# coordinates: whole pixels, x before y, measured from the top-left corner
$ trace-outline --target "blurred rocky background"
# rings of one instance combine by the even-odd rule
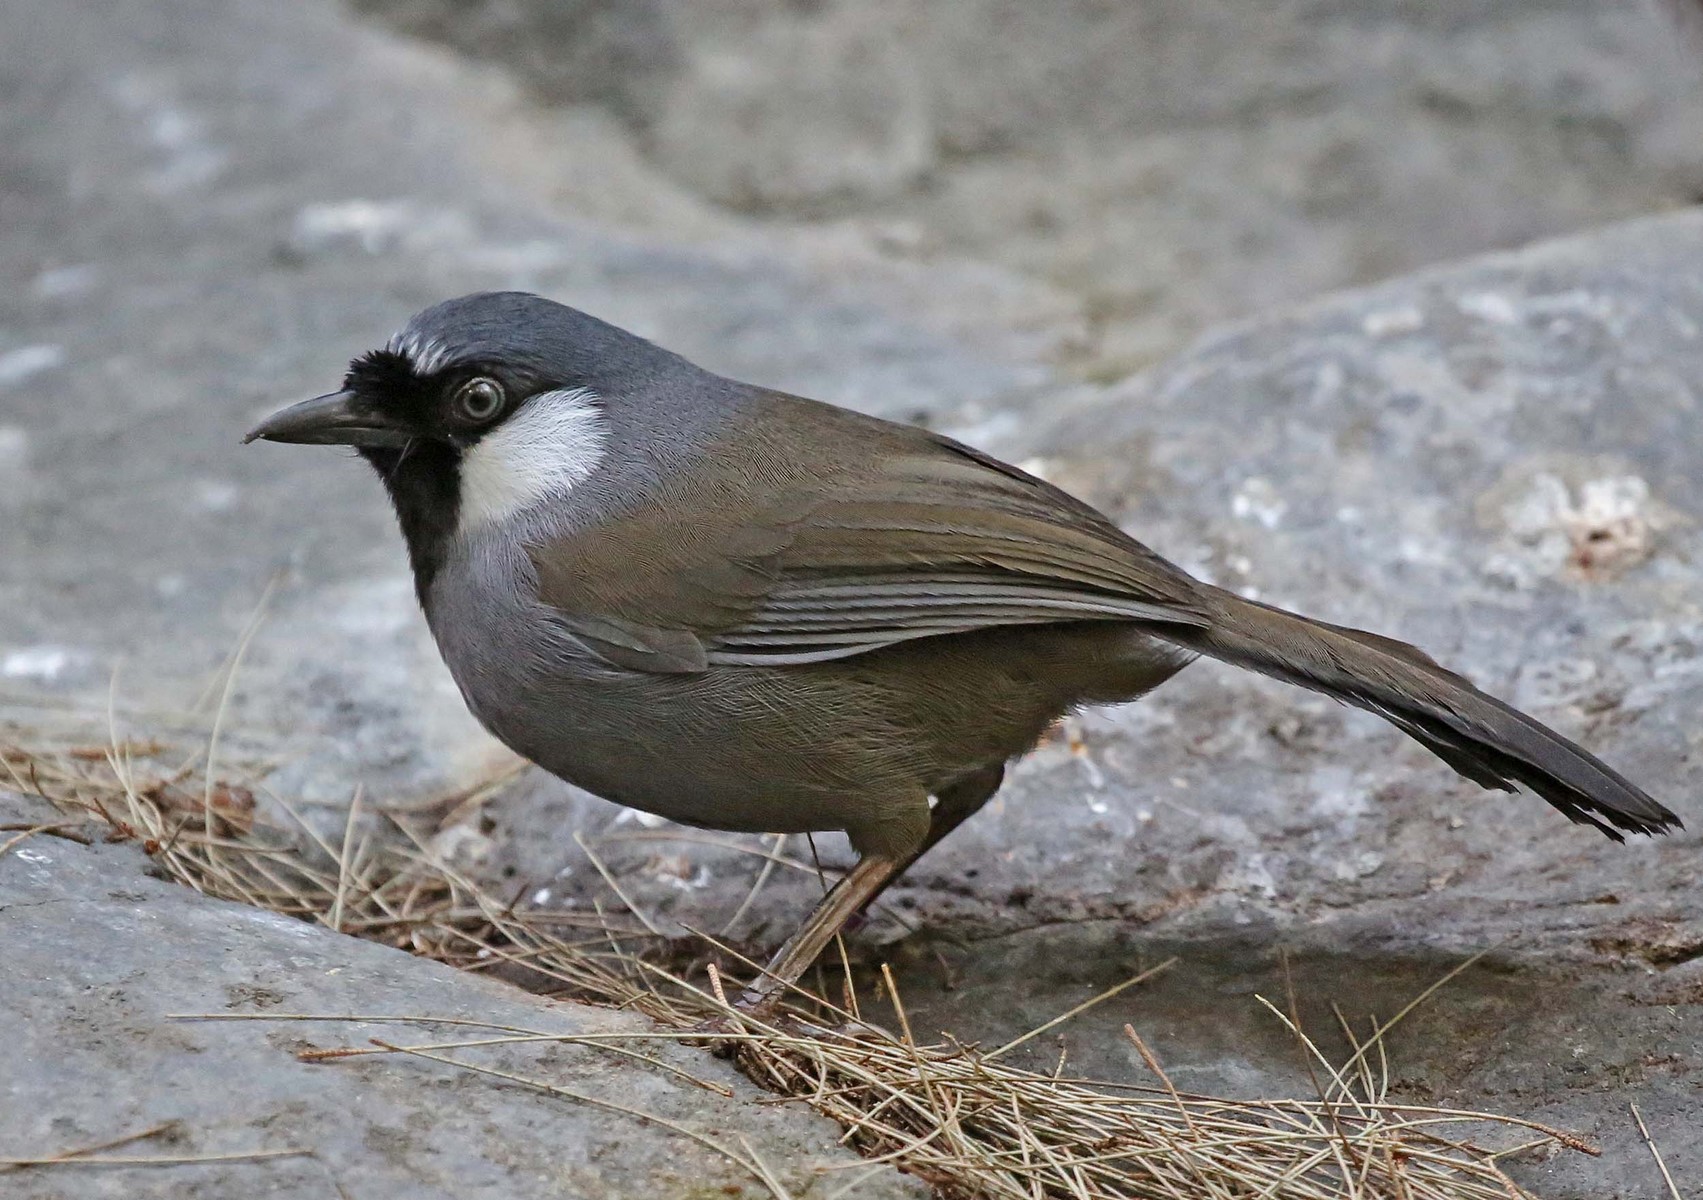
[[[1620,764],[1696,826],[1703,690],[1703,421],[1703,55],[1655,3],[1131,0],[1127,3],[429,0],[0,3],[0,741],[89,730],[217,744],[221,762],[337,831],[350,794],[446,818],[435,848],[543,910],[611,902],[575,831],[654,920],[719,930],[756,952],[780,940],[819,886],[807,871],[778,870],[748,906],[758,860],[530,775],[480,807],[431,805],[514,764],[465,714],[425,632],[381,489],[346,455],[236,444],[259,414],[335,384],[345,363],[432,300],[481,287],[529,287],[600,314],[728,373],[957,433],[1079,490],[1189,570],[1314,614],[1407,637]],[[1134,707],[1080,718],[1018,766],[1004,795],[907,878],[852,950],[895,962],[918,1022],[1001,1041],[1173,952],[1171,972],[1062,1031],[1076,1070],[1122,1077],[1140,1069],[1117,1029],[1134,1020],[1184,1087],[1274,1095],[1307,1088],[1291,1042],[1254,1004],[1293,981],[1311,1026],[1332,1029],[1331,1006],[1388,1016],[1467,954],[1492,950],[1391,1039],[1400,1089],[1426,1102],[1483,1104],[1583,1130],[1608,1152],[1509,1167],[1545,1197],[1666,1196],[1625,1105],[1635,1099],[1689,1186],[1703,1178],[1703,922],[1695,834],[1616,848],[1527,798],[1477,792],[1373,719],[1206,664]],[[231,1027],[174,1026],[163,1013],[253,1004],[253,986],[290,1008],[414,1003],[480,1011],[493,993],[400,955],[301,931],[140,879],[134,853],[34,840],[0,857],[0,944],[19,952],[0,982],[0,1012],[26,1034],[0,1097],[5,1152],[88,1143],[170,1116],[202,1132],[201,1150],[247,1148],[280,1121],[355,1173],[353,1195],[650,1195],[713,1171],[673,1144],[547,1107],[463,1122],[427,1090],[342,1091]],[[774,1160],[835,1162],[834,1129],[771,1117],[742,1091],[724,1107],[670,1109],[745,1132]],[[22,1196],[194,1195],[179,1178],[17,1175]],[[317,1167],[251,1164],[214,1187],[325,1195]],[[541,1143],[611,1166],[563,1180]],[[329,1105],[361,1121],[300,1125]],[[895,1174],[867,1194],[908,1194]]]
[[[1020,319],[1046,325],[1055,361],[1098,378],[1114,378],[1165,354],[1208,325],[1461,255],[1518,245],[1621,217],[1688,206],[1703,192],[1697,59],[1656,3],[1308,0],[1253,4],[1240,0],[956,0],[696,0],[356,0],[359,10],[509,69],[553,113],[557,198],[579,213],[673,237],[714,236],[732,218],[912,262],[962,259],[1012,272],[1037,293]]]

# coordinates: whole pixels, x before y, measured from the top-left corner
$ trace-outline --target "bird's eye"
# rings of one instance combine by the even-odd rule
[[[489,378],[479,377],[471,380],[461,386],[454,396],[453,405],[455,415],[463,421],[474,424],[481,424],[491,420],[501,412],[506,402],[506,395],[501,385]]]

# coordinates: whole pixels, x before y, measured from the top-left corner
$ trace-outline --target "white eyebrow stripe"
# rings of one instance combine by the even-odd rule
[[[564,495],[596,469],[605,455],[610,432],[594,393],[583,388],[536,394],[464,453],[460,465],[460,533],[467,534],[492,523],[504,521],[547,499]]]
[[[441,340],[410,329],[404,329],[391,338],[386,348],[389,352],[399,354],[407,358],[418,375],[427,376],[434,374],[448,364],[451,357],[449,349]]]

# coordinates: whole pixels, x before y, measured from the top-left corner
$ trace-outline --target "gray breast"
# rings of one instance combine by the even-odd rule
[[[460,538],[425,598],[425,614],[443,657],[471,712],[497,737],[523,753],[539,731],[532,728],[541,716],[528,701],[538,697],[540,685],[580,668],[593,669],[588,654],[548,618],[548,611],[535,599],[532,567],[515,529],[490,529]]]

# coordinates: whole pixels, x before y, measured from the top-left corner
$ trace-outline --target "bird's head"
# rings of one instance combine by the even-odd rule
[[[260,423],[244,440],[352,446],[378,470],[390,492],[418,563],[423,544],[506,520],[566,492],[598,468],[610,438],[605,406],[644,384],[674,357],[637,337],[573,309],[525,292],[475,293],[422,310],[384,347],[354,359],[339,391],[288,406]]]
[[[628,387],[647,357],[662,354],[654,346],[584,313],[525,292],[476,293],[441,303],[417,313],[387,345],[352,361],[340,391],[295,404],[267,418],[244,440],[349,445],[363,451],[399,451],[413,443],[436,443],[464,452],[526,411],[538,399],[569,391],[595,397],[609,394],[611,380]]]

